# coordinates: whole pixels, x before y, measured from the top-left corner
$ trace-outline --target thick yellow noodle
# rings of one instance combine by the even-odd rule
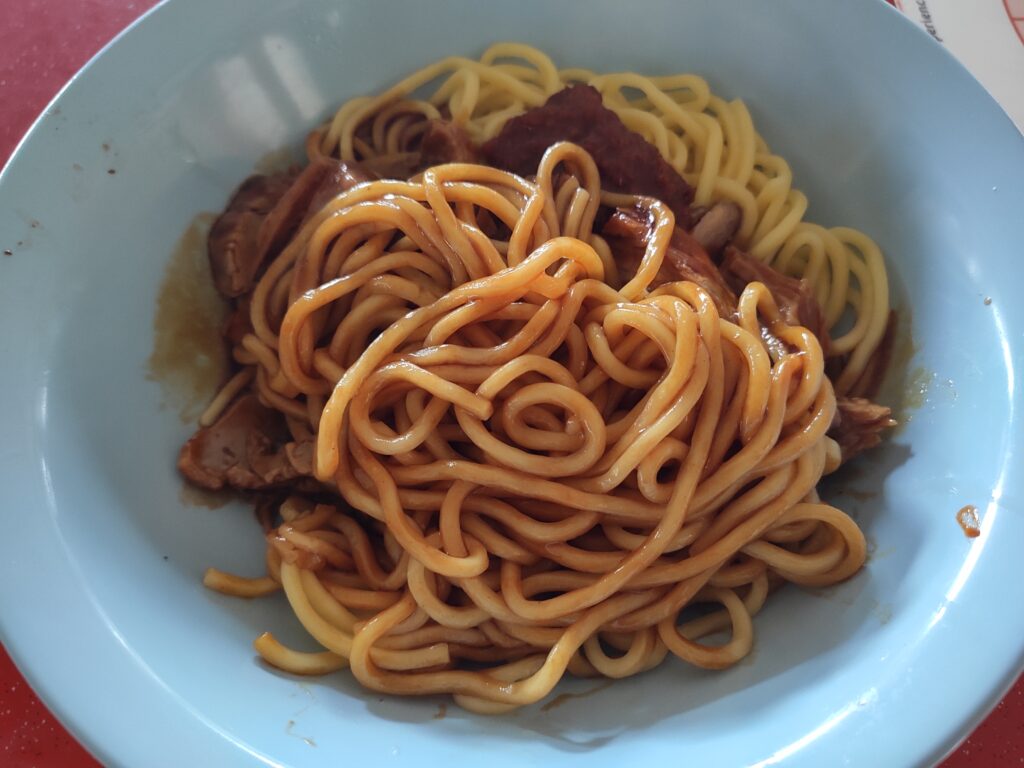
[[[838,448],[826,434],[837,408],[821,346],[811,331],[784,323],[767,288],[754,282],[742,293],[736,318],[721,317],[708,295],[693,283],[677,282],[651,289],[675,223],[670,209],[654,199],[627,198],[650,212],[656,226],[636,275],[609,275],[611,255],[592,227],[603,194],[594,160],[578,146],[562,143],[547,150],[533,182],[483,165],[455,164],[434,167],[413,180],[365,183],[337,197],[307,223],[264,273],[252,297],[253,332],[234,351],[244,371],[230,386],[252,385],[265,403],[285,413],[294,438],[314,440],[314,476],[345,503],[317,503],[294,496],[280,507],[280,524],[268,530],[268,576],[250,582],[211,570],[206,584],[229,594],[259,595],[281,585],[299,621],[324,650],[307,655],[264,635],[254,645],[265,661],[296,674],[320,674],[346,667],[368,689],[402,695],[449,693],[466,709],[493,714],[541,700],[565,674],[623,678],[658,666],[670,653],[701,668],[727,668],[751,652],[752,620],[773,588],[786,581],[813,586],[833,584],[853,575],[865,561],[865,538],[850,517],[817,499],[816,484],[838,464]],[[798,225],[803,200],[757,140],[742,105],[716,102],[696,77],[649,79],[620,74],[596,79],[635,126],[649,130],[707,196],[727,189],[758,210],[745,244],[810,271],[815,247],[839,243],[846,264],[870,264],[877,251],[859,234]],[[399,92],[450,73],[433,100],[408,107],[428,116],[441,103],[480,136],[495,132],[499,116],[534,105],[568,78],[532,49],[499,45],[478,62],[451,59],[412,77]],[[324,151],[358,154],[353,124],[380,112],[395,120],[395,94],[350,103],[316,140]],[[649,85],[652,105],[669,98],[664,112],[626,101],[619,89]],[[773,360],[761,338],[764,326],[791,351]],[[866,312],[880,298],[874,281],[851,301]],[[756,193],[782,177],[786,189],[761,202]],[[494,63],[508,53],[523,57],[533,68]],[[729,640],[713,646],[702,639],[725,630]],[[687,131],[665,128],[676,110]],[[494,239],[494,222],[505,223],[508,238]],[[820,276],[827,286],[835,260]]]
[[[588,83],[601,92],[606,107],[616,112],[627,126],[648,139],[695,189],[695,203],[704,205],[721,200],[735,201],[743,215],[735,244],[769,265],[810,282],[834,338],[828,353],[844,361],[835,383],[838,395],[850,394],[885,333],[890,311],[888,281],[881,251],[867,235],[845,227],[826,228],[803,220],[809,200],[795,187],[788,163],[770,150],[756,130],[746,105],[740,99],[726,101],[712,94],[704,78],[691,74],[646,77],[635,73],[598,74],[584,69],[558,70],[546,54],[525,44],[501,43],[492,46],[477,60],[451,56],[413,73],[378,96],[353,98],[339,109],[332,121],[313,135],[309,151],[337,156],[344,160],[370,160],[397,155],[425,129],[425,120],[446,114],[479,143],[496,135],[508,119],[545,102],[550,95],[574,82]]]

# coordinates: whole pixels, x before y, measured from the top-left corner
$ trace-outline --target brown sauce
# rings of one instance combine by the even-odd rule
[[[841,492],[842,494],[858,501],[870,501],[875,499],[881,494],[881,488],[867,489],[863,489],[848,487],[842,487]]]
[[[981,534],[980,525],[980,519],[978,513],[977,507],[973,505],[965,505],[956,513],[956,519],[965,536],[972,539],[977,537]]]
[[[879,360],[870,364],[865,376],[857,384],[859,396],[864,396],[892,407],[897,424],[891,434],[899,434],[913,418],[915,413],[926,405],[934,393],[937,378],[934,372],[924,367],[912,365],[920,349],[914,340],[912,318],[909,308],[902,307],[891,313],[885,336],[877,354]]]
[[[228,309],[213,286],[206,250],[206,237],[214,218],[214,214],[200,214],[191,223],[176,245],[166,268],[159,291],[153,323],[154,334],[153,349],[147,365],[147,378],[159,383],[163,391],[164,406],[174,408],[185,422],[195,422],[226,376],[229,364],[220,331]]]
[[[936,374],[928,369],[919,366],[911,370],[903,394],[903,399],[901,405],[901,411],[905,412],[909,409],[917,410],[924,406],[936,380]],[[910,416],[905,416],[901,421],[908,421]]]
[[[242,498],[240,494],[231,490],[214,491],[199,487],[185,481],[181,486],[178,496],[183,505],[195,507],[202,507],[208,509],[220,509],[234,501]]]

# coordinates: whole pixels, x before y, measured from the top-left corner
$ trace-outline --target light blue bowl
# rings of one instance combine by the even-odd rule
[[[436,2],[178,0],[160,6],[92,62],[49,107],[0,178],[0,246],[15,253],[0,259],[0,506],[6,543],[0,565],[2,639],[44,700],[103,761],[129,766],[489,764],[762,766],[917,765],[936,761],[975,725],[1017,675],[1024,650],[1022,436],[1018,366],[1024,358],[1023,139],[981,87],[939,47],[881,2],[612,1]],[[865,571],[842,587],[813,595],[784,589],[757,620],[756,654],[728,672],[708,673],[673,664],[545,711],[538,705],[509,716],[482,719],[451,708],[437,720],[438,701],[399,700],[365,693],[344,674],[306,682],[269,671],[255,659],[249,643],[263,629],[303,642],[282,598],[246,603],[203,590],[199,576],[208,564],[257,574],[263,565],[260,533],[242,504],[215,511],[183,503],[172,459],[189,430],[147,375],[156,292],[175,243],[196,212],[217,210],[262,154],[299,139],[344,98],[381,88],[403,74],[447,53],[476,54],[495,39],[519,39],[541,46],[565,65],[658,72],[700,71],[722,95],[744,97],[769,143],[790,160],[817,222],[854,225],[872,234],[887,252],[897,302],[912,319],[915,356],[894,374],[889,398],[896,403],[909,385],[927,390],[908,424],[843,483],[837,502],[856,511],[876,549]],[[953,516],[967,502],[982,510],[982,535],[966,540]],[[566,684],[559,692],[590,690],[593,682]]]

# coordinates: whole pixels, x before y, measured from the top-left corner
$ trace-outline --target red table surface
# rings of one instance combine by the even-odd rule
[[[110,39],[151,6],[154,0],[121,1],[107,0],[0,0],[0,137],[0,165],[4,164],[34,119],[67,80]],[[84,768],[98,765],[36,697],[5,652],[0,647],[0,765],[10,768]],[[987,719],[944,764],[942,768],[965,768],[969,766],[1024,766],[1024,676]]]

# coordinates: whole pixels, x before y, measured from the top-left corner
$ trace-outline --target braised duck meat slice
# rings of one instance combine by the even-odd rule
[[[812,287],[808,281],[785,275],[735,247],[727,246],[720,266],[721,272],[728,283],[737,293],[741,293],[747,283],[762,282],[771,293],[783,319],[790,325],[800,325],[808,329],[818,338],[824,353],[828,352],[829,338],[823,312],[813,293]]]
[[[579,145],[591,154],[599,170],[603,187],[607,190],[654,197],[672,208],[680,226],[690,226],[689,207],[693,197],[693,189],[643,136],[629,129],[614,112],[604,107],[600,92],[588,85],[569,86],[553,95],[543,104],[507,121],[499,134],[482,145],[483,156],[489,164],[527,177],[535,174],[541,157],[550,146],[560,141],[569,141]]]
[[[450,121],[439,119],[429,121],[420,145],[421,158],[420,164],[423,169],[437,165],[449,163],[479,163],[481,158],[479,150],[462,127]]]
[[[736,310],[736,297],[718,269],[700,244],[695,238],[680,227],[676,227],[668,245],[664,260],[652,286],[682,280],[692,281],[708,292],[722,317],[731,317]],[[622,281],[626,282],[637,272],[650,239],[653,220],[645,211],[634,209],[618,209],[609,218],[602,231],[615,257]]]
[[[225,297],[232,298],[247,292],[251,287],[259,267],[259,233],[262,222],[295,180],[296,173],[288,172],[272,175],[254,175],[245,180],[231,198],[226,209],[213,223],[208,236],[208,254],[215,287]]]
[[[260,228],[258,259],[261,263],[278,253],[286,245],[306,219],[320,210],[330,200],[358,184],[375,179],[357,164],[341,162],[333,158],[320,156],[306,166],[263,221]]]
[[[835,419],[828,433],[840,446],[843,464],[859,454],[876,446],[881,442],[884,431],[896,426],[896,422],[892,417],[891,409],[862,398],[849,398],[841,397],[837,399],[837,410]]]
[[[255,394],[246,394],[232,402],[212,425],[200,428],[185,444],[179,453],[178,468],[187,479],[196,485],[214,490],[228,487],[243,490],[261,490],[278,487],[300,478],[311,465],[306,449],[293,443],[282,413],[262,406]]]
[[[375,178],[358,165],[324,157],[316,159],[300,172],[291,171],[272,175],[255,175],[246,180],[231,198],[227,208],[214,223],[208,237],[208,253],[215,286],[224,297],[233,298],[249,292],[269,258],[281,250],[307,217],[318,210],[332,198],[358,184]]]

